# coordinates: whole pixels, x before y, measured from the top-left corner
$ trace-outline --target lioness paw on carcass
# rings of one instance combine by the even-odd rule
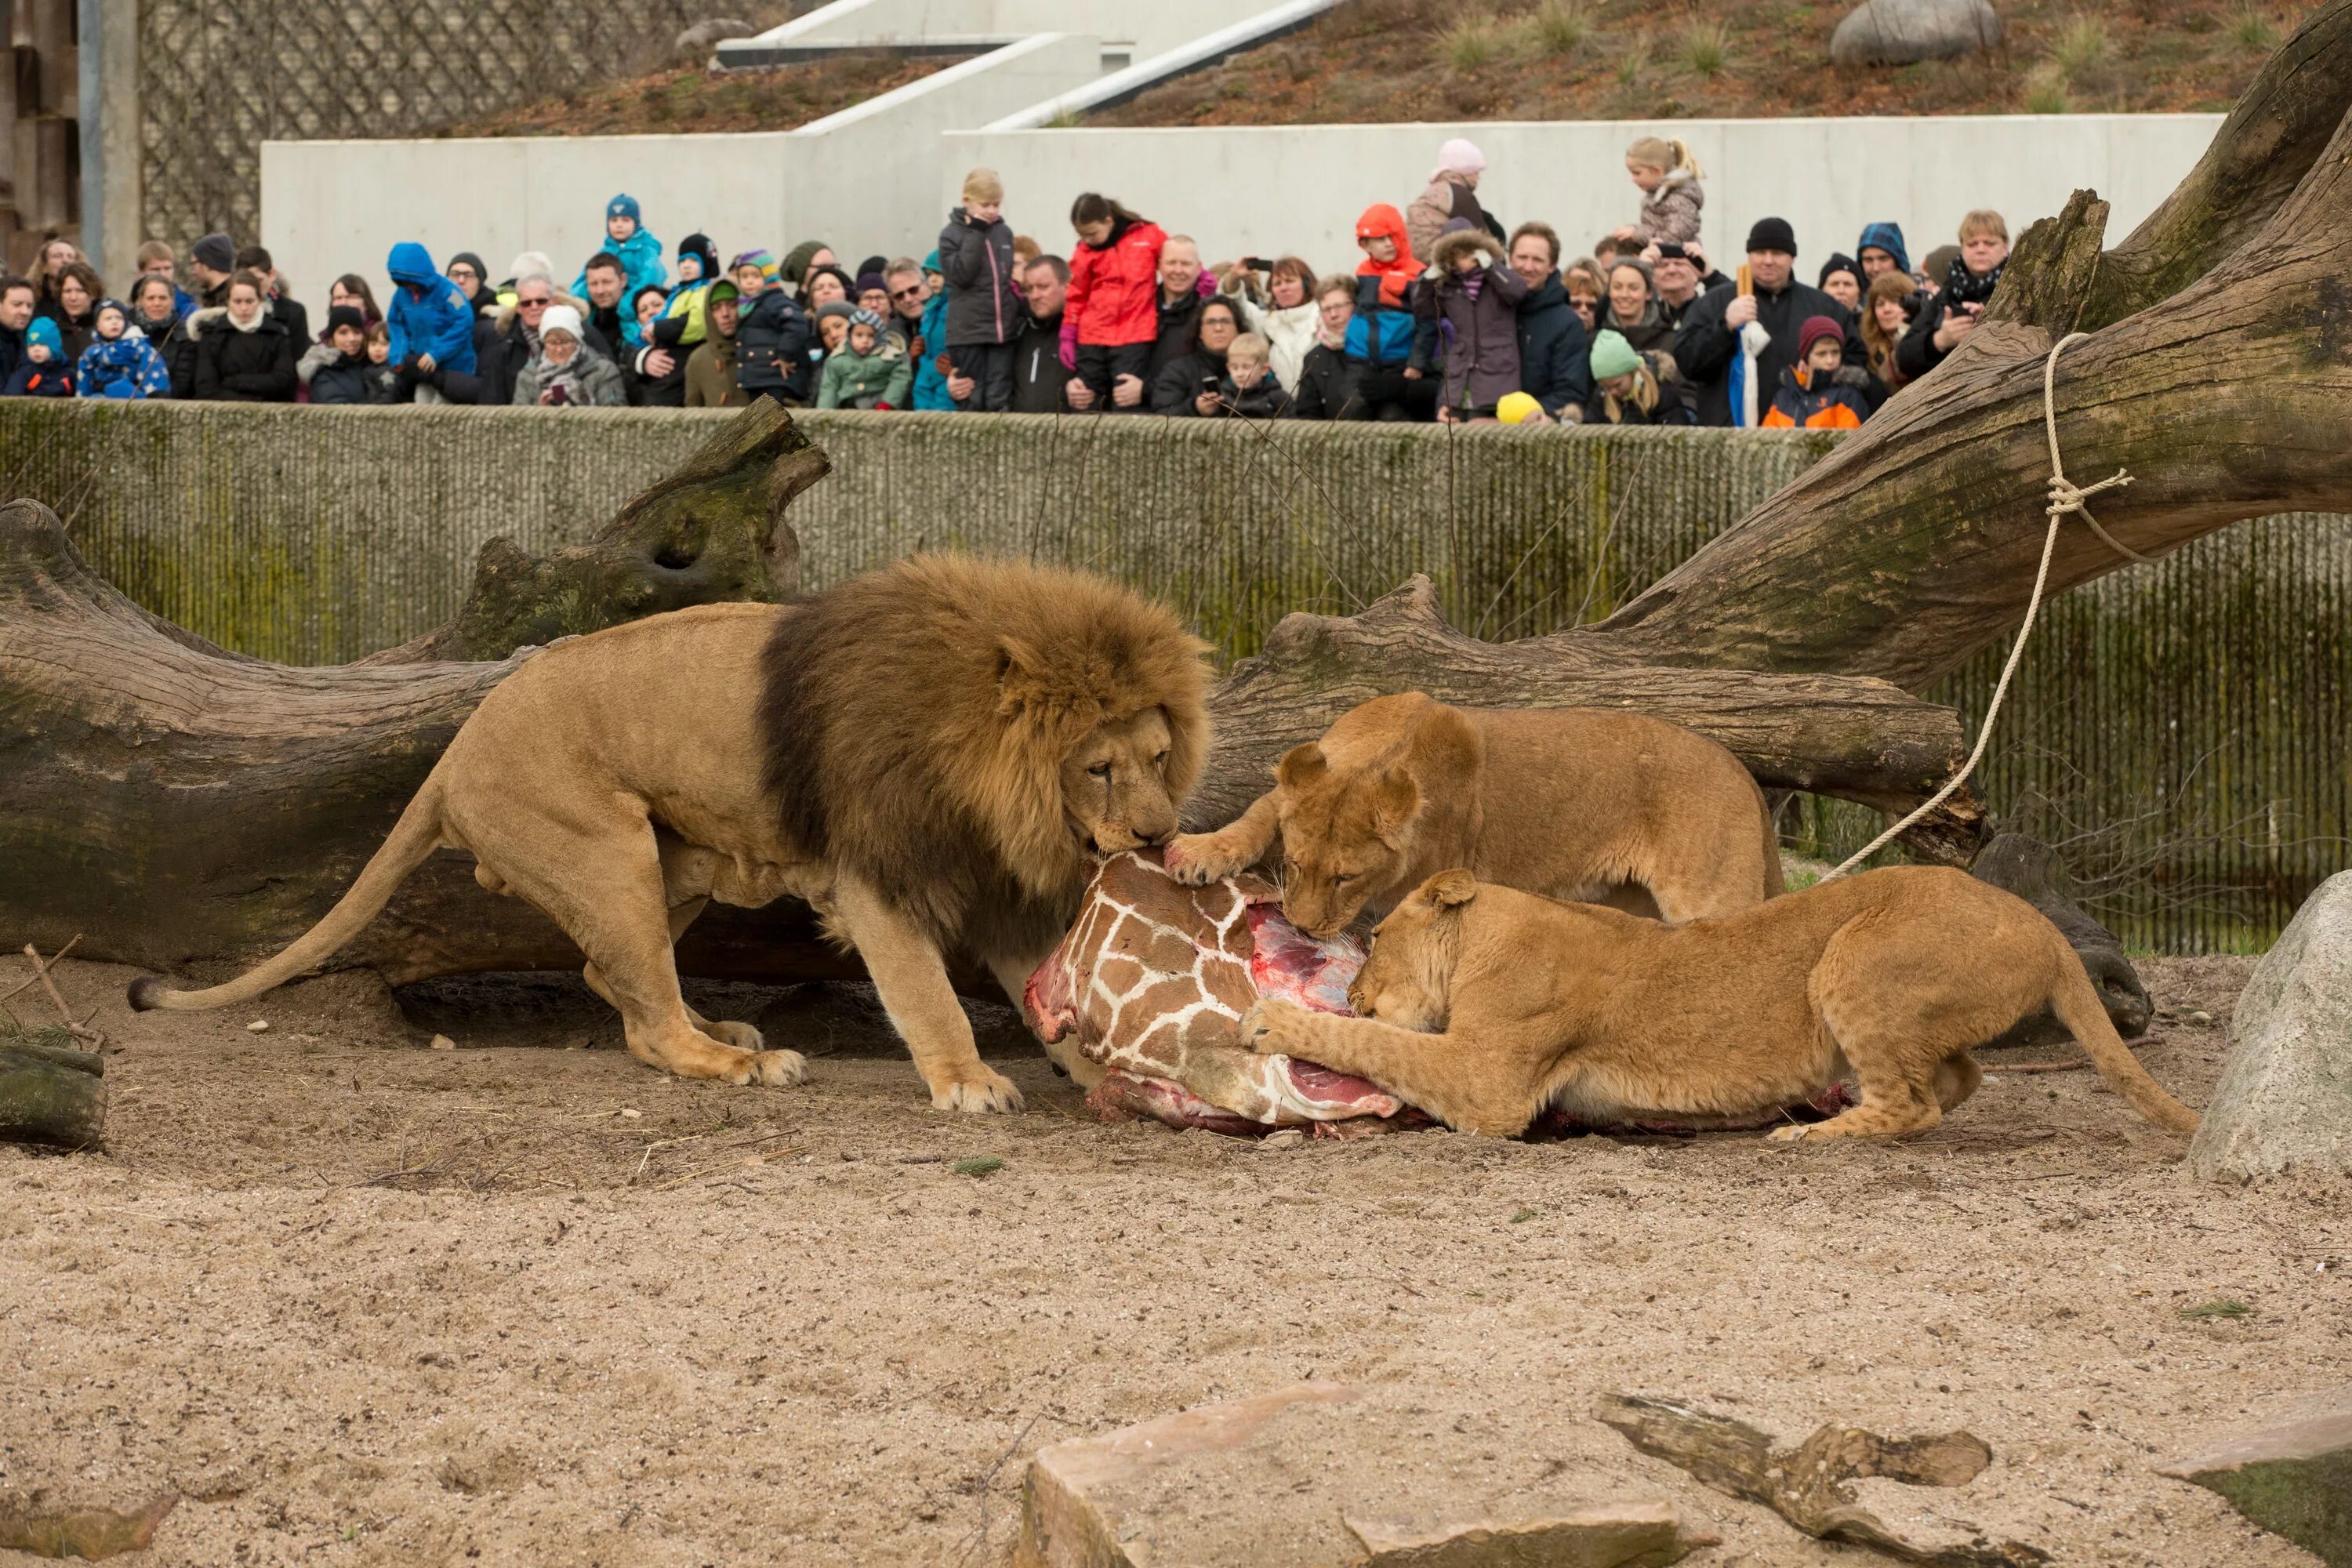
[[[703,1019],[684,1005],[672,948],[711,900],[747,908],[797,896],[861,957],[938,1107],[967,1110],[1018,1110],[1019,1089],[982,1062],[947,973],[945,953],[961,947],[1018,988],[1076,913],[1096,856],[1165,841],[1208,749],[1206,647],[1168,609],[1098,576],[938,554],[905,560],[794,605],[730,603],[672,612],[549,646],[505,677],[461,727],[384,843],[332,911],[278,955],[226,985],[178,993],[149,976],[131,987],[132,1006],[195,1009],[238,1004],[319,965],[362,931],[411,871],[443,847],[473,854],[483,888],[526,900],[551,918],[588,958],[583,977],[621,1014],[627,1049],[646,1064],[680,1075],[735,1083],[796,1084],[807,1071],[798,1053],[770,1050],[751,1026]],[[693,672],[692,700],[679,700],[681,672]]]

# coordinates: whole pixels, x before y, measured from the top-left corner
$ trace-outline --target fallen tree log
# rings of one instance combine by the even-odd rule
[[[1811,790],[1895,812],[1931,794],[1963,753],[1955,716],[1912,696],[2016,626],[2029,593],[2043,531],[2042,359],[2057,333],[2095,327],[2060,363],[2057,414],[2070,464],[2084,480],[2127,464],[2139,482],[2100,499],[2101,521],[2135,552],[2153,555],[2246,516],[2338,505],[2352,488],[2352,0],[2331,0],[2278,52],[2182,191],[2109,259],[2101,251],[2105,206],[2085,192],[2023,236],[1985,326],[1835,452],[1606,622],[1521,642],[1486,645],[1444,626],[1426,583],[1412,583],[1356,617],[1289,616],[1214,695],[1221,743],[1191,814],[1196,823],[1224,818],[1261,789],[1272,759],[1365,697],[1416,688],[1465,704],[1622,704],[1675,719],[1723,741],[1770,787]],[[502,543],[485,550],[468,601],[449,626],[351,667],[294,669],[230,654],[142,612],[89,570],[47,510],[28,501],[0,508],[0,929],[51,945],[86,931],[88,955],[158,967],[248,963],[310,926],[345,888],[474,704],[540,643],[657,611],[719,598],[781,598],[796,585],[798,545],[783,510],[825,465],[781,410],[761,403],[586,543],[538,562]],[[342,958],[399,982],[457,970],[575,966],[570,944],[537,912],[481,892],[457,857],[426,866]],[[855,973],[794,909],[712,912],[680,946],[688,973],[793,980]],[[1911,837],[1930,857],[1965,860],[1982,832],[1982,808],[1964,791]],[[2124,559],[2070,522],[2053,566],[2053,590],[2115,570]]]
[[[63,1030],[47,1030],[37,1036],[0,1036],[0,1139],[53,1144],[68,1148],[93,1147],[102,1141],[107,1101],[102,1058],[98,1053],[76,1048]]]

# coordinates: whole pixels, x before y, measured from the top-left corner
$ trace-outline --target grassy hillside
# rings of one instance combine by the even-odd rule
[[[2241,0],[1995,0],[2007,34],[2000,48],[1955,60],[1864,70],[1832,68],[1827,52],[1832,31],[1853,6],[1834,0],[1730,0],[1718,4],[1646,0],[1475,0],[1466,5],[1410,0],[1346,0],[1306,29],[1087,117],[1088,125],[1256,124],[1478,119],[1604,119],[2226,110],[2269,52],[2309,10],[2305,5]]]

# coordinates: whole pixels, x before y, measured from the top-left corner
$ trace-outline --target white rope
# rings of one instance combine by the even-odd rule
[[[2089,333],[2075,332],[2058,340],[2046,357],[2044,377],[2044,415],[2052,472],[2049,482],[2048,527],[2026,615],[1993,692],[1974,748],[1962,766],[1933,796],[1823,877],[1822,883],[1842,876],[1938,807],[1966,783],[1982,758],[2039,610],[2062,520],[2069,513],[2078,514],[2101,540],[2131,561],[2144,563],[2151,559],[2129,549],[2106,532],[2090,514],[2084,503],[2089,496],[2134,482],[2127,471],[2119,468],[2114,476],[2087,487],[2076,487],[2065,477],[2061,458],[2054,414],[2054,370],[2060,353],[2073,342],[2088,340]]]

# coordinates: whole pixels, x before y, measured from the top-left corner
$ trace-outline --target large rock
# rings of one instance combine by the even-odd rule
[[[1422,1413],[1374,1391],[1329,1383],[1303,1383],[1265,1394],[1201,1407],[1038,1450],[1029,1471],[1015,1568],[1141,1568],[1181,1563],[1192,1568],[1516,1568],[1538,1563],[1560,1568],[1664,1568],[1713,1538],[1685,1534],[1671,1503],[1658,1496],[1569,1475],[1522,1489],[1496,1484],[1493,1454],[1476,1451],[1484,1439],[1463,1438],[1454,1453]]]
[[[2352,1174],[2352,872],[2338,872],[2317,888],[2257,967],[2233,1014],[2231,1052],[2188,1154],[2190,1169],[2202,1179],[2242,1179],[2289,1172]]]
[[[1832,60],[1842,65],[1902,65],[1927,59],[1954,58],[2000,45],[2002,26],[1989,0],[1866,0],[1838,25],[1831,42]]]
[[[2331,1568],[2352,1568],[2352,1384],[2313,1401],[2295,1419],[2224,1442],[2194,1456],[2160,1467],[2161,1473],[2201,1485],[2221,1495],[2251,1521],[2309,1551]]]

